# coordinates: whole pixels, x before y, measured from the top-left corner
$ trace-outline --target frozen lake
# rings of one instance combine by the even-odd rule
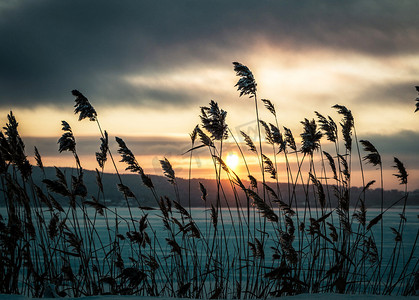
[[[417,270],[419,253],[417,246],[412,250],[419,228],[418,223],[419,207],[407,207],[405,214],[406,222],[402,233],[402,240],[397,242],[391,228],[400,229],[402,207],[393,207],[384,214],[383,257],[380,271],[382,282],[377,285],[372,285],[368,282],[369,278],[377,278],[377,263],[364,257],[370,251],[362,243],[370,237],[376,242],[377,254],[381,255],[381,223],[379,222],[368,231],[353,218],[351,208],[348,214],[352,227],[352,233],[343,238],[344,230],[340,224],[338,216],[334,210],[318,227],[320,234],[310,234],[309,229],[314,219],[318,219],[328,213],[317,210],[305,211],[301,209],[287,221],[281,217],[278,223],[267,222],[256,209],[251,208],[250,213],[244,210],[222,208],[218,213],[217,226],[213,226],[210,209],[203,208],[192,208],[181,214],[172,206],[172,212],[166,219],[161,210],[143,210],[136,208],[129,209],[125,207],[113,207],[106,210],[106,217],[100,215],[92,208],[87,209],[88,220],[79,208],[73,212],[67,208],[65,213],[60,213],[60,219],[67,215],[69,224],[78,223],[75,231],[82,240],[85,253],[84,261],[88,261],[89,268],[95,266],[103,275],[116,273],[114,262],[120,259],[120,269],[138,268],[148,274],[154,271],[153,284],[157,291],[164,290],[170,280],[173,291],[180,289],[186,282],[203,282],[201,287],[208,295],[221,284],[239,287],[254,286],[265,286],[275,292],[275,280],[264,275],[286,264],[294,267],[300,271],[289,270],[290,274],[311,283],[308,288],[302,292],[322,292],[321,280],[327,280],[339,259],[344,258],[348,281],[356,281],[348,291],[353,293],[376,292],[390,282],[387,276],[391,271],[394,279],[412,276],[413,270]],[[75,252],[63,244],[63,240],[57,239],[49,245],[58,251],[53,251],[49,262],[58,266],[62,264],[63,251]],[[284,248],[284,234],[293,234],[290,248],[295,250],[298,260],[294,263],[286,257],[289,253]],[[80,269],[81,258],[68,256],[66,258],[74,270]],[[366,225],[381,212],[375,208],[367,211]],[[332,242],[332,230],[326,223],[334,224],[339,238]],[[153,257],[158,265],[157,269],[150,269],[149,258]],[[49,224],[51,214],[44,212],[45,224]],[[3,206],[0,213],[7,220],[7,212]],[[148,244],[139,242],[138,239],[144,242],[145,232],[149,238]],[[320,280],[318,290],[312,290],[316,281]],[[228,298],[233,297],[234,291],[227,291]],[[411,263],[406,270],[405,263],[410,259]],[[38,257],[39,262],[45,262],[42,257]],[[109,258],[117,254],[119,258]],[[176,241],[175,247],[170,241]],[[278,217],[282,214],[276,210]],[[362,271],[361,278],[357,273]],[[147,218],[140,222],[146,214]],[[295,229],[290,228],[291,222]],[[191,230],[192,224],[196,230]],[[118,251],[114,251],[117,245]]]

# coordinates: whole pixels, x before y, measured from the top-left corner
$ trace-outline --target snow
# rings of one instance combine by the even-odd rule
[[[419,296],[411,296],[407,297],[403,296],[393,296],[375,295],[371,295],[335,294],[329,293],[331,294],[303,294],[295,296],[289,296],[278,298],[270,298],[273,300],[275,299],[280,300],[304,300],[308,299],[313,300],[419,300]],[[91,300],[146,300],[150,299],[153,300],[175,300],[175,298],[144,297],[136,296],[122,296],[111,295],[107,296],[94,296],[75,298],[66,298],[64,299]],[[10,295],[0,294],[0,300],[24,300],[31,299],[24,296],[16,295]]]

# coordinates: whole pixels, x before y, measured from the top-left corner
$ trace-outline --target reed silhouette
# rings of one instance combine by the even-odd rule
[[[18,123],[12,112],[8,115],[8,121],[0,135],[0,167],[1,195],[6,209],[4,215],[0,215],[0,293],[25,295],[35,297],[53,295],[74,297],[106,294],[200,298],[263,298],[304,293],[344,293],[396,295],[413,295],[415,282],[419,269],[417,257],[418,229],[415,236],[406,236],[406,205],[408,197],[408,174],[402,162],[394,157],[395,177],[404,187],[403,198],[384,200],[383,167],[380,154],[370,141],[357,139],[355,121],[350,110],[341,105],[333,106],[343,118],[338,125],[331,117],[315,112],[317,119],[303,119],[302,144],[298,147],[292,131],[279,124],[274,104],[268,99],[258,100],[256,80],[247,66],[234,61],[234,70],[240,78],[236,85],[241,96],[253,97],[258,129],[257,144],[243,130],[240,137],[234,136],[227,123],[227,113],[214,101],[200,108],[201,123],[190,133],[191,147],[186,153],[192,162],[195,149],[206,148],[213,165],[216,184],[216,195],[210,195],[204,183],[192,187],[192,163],[189,164],[188,196],[183,198],[172,163],[166,157],[160,160],[163,174],[173,188],[173,198],[161,193],[150,175],[146,173],[122,138],[116,137],[119,153],[127,171],[137,174],[139,181],[153,194],[154,206],[144,206],[124,181],[115,163],[109,144],[109,134],[101,128],[96,111],[85,96],[77,90],[71,91],[75,98],[75,111],[80,121],[86,119],[98,123],[100,148],[97,153],[96,190],[88,190],[84,182],[84,170],[77,154],[77,143],[69,123],[62,121],[63,134],[59,139],[59,152],[68,151],[73,154],[76,168],[71,176],[55,167],[55,178],[47,178],[41,155],[35,147],[35,160],[43,175],[42,185],[35,184],[23,141],[18,133]],[[123,216],[118,208],[109,206],[102,180],[109,155],[118,177],[118,189],[125,200],[129,216]],[[366,192],[376,181],[365,183],[363,173],[367,163],[379,167],[381,202],[379,213],[369,212],[366,205],[368,198]],[[243,179],[223,161],[223,142],[228,136],[233,139],[247,173]],[[352,169],[355,164],[360,167],[363,185],[354,205],[350,206]],[[204,209],[204,221],[196,221],[191,205],[191,192],[199,188]],[[384,216],[395,204],[401,207],[398,224],[386,229]],[[280,184],[278,177],[278,161],[284,161],[287,182]],[[252,173],[247,163],[250,157],[256,157],[260,167],[258,173]],[[265,107],[272,116],[272,123],[260,119],[259,109]],[[391,250],[384,252],[384,235],[393,235]],[[322,150],[323,138],[334,145],[335,154]],[[105,232],[98,232],[98,220],[105,220]],[[297,170],[291,169],[290,158],[297,162]],[[57,197],[66,199],[67,205],[62,205]],[[303,194],[296,192],[298,186],[303,188]],[[265,174],[274,182],[267,182]],[[403,243],[410,240],[410,248]],[[337,205],[331,200],[337,198]]]

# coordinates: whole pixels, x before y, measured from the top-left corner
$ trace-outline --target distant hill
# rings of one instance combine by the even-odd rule
[[[207,200],[207,204],[216,202],[217,188],[216,180],[206,179],[192,179],[190,182],[190,198],[189,195],[189,183],[187,179],[178,178],[177,183],[179,191],[179,197],[182,205],[188,206],[189,200],[192,207],[202,207],[206,205],[201,198],[201,192],[199,188],[199,181],[204,185],[208,193]],[[124,185],[128,186],[138,200],[141,206],[156,206],[156,201],[150,190],[143,184],[140,176],[136,174],[121,174],[121,178]],[[119,180],[116,174],[108,173],[104,173],[102,179],[107,206],[126,206],[126,201],[117,187]],[[162,197],[166,196],[173,200],[176,200],[174,189],[164,176],[149,175],[152,181],[156,190],[158,197]],[[97,175],[96,171],[84,170],[84,182],[88,191],[88,196],[85,198],[97,197],[99,190],[96,179]],[[45,175],[38,167],[34,167],[33,174],[34,183],[46,191],[45,185],[41,181],[46,178],[52,180],[56,179],[56,170],[52,167],[45,167]],[[229,181],[222,180],[221,201],[223,207],[227,205],[226,198],[230,207],[236,207],[234,192]],[[302,185],[297,185],[295,191],[298,207],[304,207],[308,198],[311,207],[316,207],[313,190],[311,186],[307,198],[305,193]],[[377,188],[365,191],[366,207],[376,207],[380,206],[381,200],[381,190]],[[385,208],[404,196],[403,192],[396,190],[384,190],[384,196]],[[267,184],[278,193],[283,201],[288,203],[289,198],[287,184],[283,183],[279,184],[279,194],[277,189],[276,182]],[[350,203],[353,207],[362,194],[362,188],[352,187],[350,193],[351,196]],[[408,201],[408,205],[419,205],[419,190],[409,193]],[[329,185],[329,189],[325,189],[326,198],[331,199],[332,207],[337,207],[337,199],[334,195],[333,187]],[[76,169],[70,168],[59,168],[66,176],[69,185],[71,185],[71,175],[77,175]],[[240,187],[236,186],[237,196],[242,206],[245,206],[247,201],[243,192]],[[68,200],[55,194],[53,194],[59,202],[66,205]],[[129,200],[131,205],[138,206],[136,200],[130,198]],[[0,204],[4,206],[4,199],[2,194],[0,194]],[[247,187],[251,186],[249,181],[243,180],[243,184]],[[262,185],[258,182],[259,193],[262,193]],[[100,200],[103,201],[103,195]]]

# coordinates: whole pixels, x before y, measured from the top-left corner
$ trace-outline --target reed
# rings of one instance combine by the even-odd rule
[[[379,152],[371,142],[357,139],[354,118],[351,111],[341,104],[333,107],[343,119],[337,123],[330,117],[315,111],[316,119],[305,118],[302,122],[301,146],[288,128],[280,124],[276,108],[269,99],[258,100],[254,75],[247,66],[234,61],[234,70],[240,78],[236,85],[241,96],[254,97],[258,142],[254,142],[249,134],[243,131],[237,138],[229,128],[227,112],[214,100],[199,109],[201,123],[195,127],[190,135],[189,164],[187,197],[181,192],[174,166],[167,158],[160,159],[162,173],[173,188],[173,196],[162,194],[123,139],[115,136],[121,161],[126,164],[126,170],[138,175],[139,182],[147,188],[154,198],[154,205],[144,206],[128,184],[124,183],[117,168],[109,145],[110,135],[101,128],[96,111],[85,96],[77,90],[71,91],[75,98],[75,112],[80,120],[86,119],[98,123],[100,145],[97,153],[96,190],[87,190],[84,180],[85,171],[78,156],[76,138],[68,122],[62,121],[63,134],[58,141],[58,152],[68,151],[73,155],[75,166],[70,175],[55,167],[55,177],[48,179],[40,152],[35,148],[34,159],[43,176],[40,185],[33,177],[33,168],[28,161],[24,143],[18,132],[18,123],[12,112],[8,115],[8,121],[0,135],[0,166],[1,200],[5,207],[5,214],[0,216],[0,293],[26,295],[32,297],[55,296],[130,295],[199,298],[264,298],[305,293],[373,293],[393,295],[412,295],[419,268],[417,260],[418,230],[415,237],[406,234],[408,196],[408,173],[403,163],[394,157],[395,177],[404,188],[404,197],[384,200],[383,164]],[[360,169],[363,183],[366,163],[379,168],[381,203],[378,215],[368,209],[368,191],[376,180],[363,184],[360,195],[351,195],[352,168],[357,165]],[[196,149],[206,149],[213,166],[216,189],[210,189],[201,182],[196,186],[192,185],[192,162]],[[109,157],[119,179],[116,187],[125,201],[129,215],[123,216],[120,208],[109,207],[102,180]],[[223,161],[226,138],[233,140],[247,171],[243,179]],[[200,190],[205,221],[197,220],[190,203],[194,189]],[[389,228],[385,223],[385,216],[395,205],[400,205],[400,220]],[[393,236],[392,251],[384,251],[385,236]],[[247,164],[251,157],[259,162],[259,171],[252,171]],[[263,106],[272,120],[261,120]],[[286,174],[286,184],[280,183],[278,174]],[[322,149],[326,143],[332,146],[328,153]],[[411,247],[406,247],[405,241],[410,239]],[[99,228],[100,220],[106,225]],[[296,161],[296,168],[290,163]]]

